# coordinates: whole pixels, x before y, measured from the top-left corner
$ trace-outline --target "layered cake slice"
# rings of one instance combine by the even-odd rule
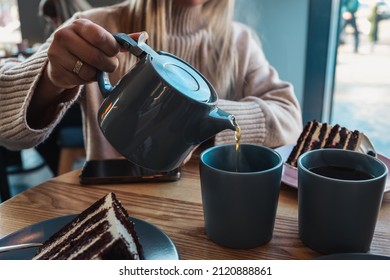
[[[73,220],[48,239],[33,258],[38,260],[49,259],[130,259],[137,260],[142,258],[142,249],[135,231],[134,223],[130,220],[126,211],[117,199],[114,193],[109,193],[85,210]]]
[[[359,151],[370,153],[370,151],[375,154],[374,148],[365,135],[357,130],[352,131],[337,124],[336,125],[332,125],[325,123],[321,123],[315,120],[307,123],[304,128],[286,162],[287,163],[295,167],[297,166],[297,160],[301,154],[311,150],[323,148],[335,148]]]

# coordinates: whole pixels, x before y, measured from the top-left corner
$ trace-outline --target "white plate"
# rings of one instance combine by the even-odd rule
[[[282,182],[285,184],[294,188],[298,188],[298,183],[297,179],[298,175],[297,173],[297,169],[287,164],[284,164],[282,178]],[[294,144],[290,144],[292,145],[288,145],[280,147],[276,149],[275,150],[280,154],[283,159],[285,163],[292,150],[294,146]],[[390,159],[378,153],[377,155],[379,160],[381,160],[388,168],[390,171]],[[390,176],[387,176],[387,179],[384,191],[385,193],[390,191]]]
[[[136,231],[143,249],[144,259],[149,260],[179,260],[179,254],[173,242],[167,234],[155,226],[143,220],[135,218],[131,218],[135,225]],[[77,216],[75,215],[68,215],[43,221],[23,228],[0,239],[0,246],[4,246],[23,243],[33,242],[33,243],[37,242],[41,243],[48,239],[52,235]],[[30,260],[36,254],[37,248],[30,248],[1,253],[0,254],[0,260]]]

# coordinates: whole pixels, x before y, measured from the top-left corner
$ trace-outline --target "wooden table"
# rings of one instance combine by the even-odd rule
[[[111,191],[115,192],[117,196],[128,211],[131,216],[143,219],[157,226],[168,234],[172,238],[178,249],[181,259],[312,259],[321,255],[303,245],[298,236],[297,189],[282,185],[279,201],[273,239],[267,244],[254,249],[246,250],[229,249],[217,245],[208,239],[204,232],[203,210],[202,209],[198,165],[198,161],[190,161],[182,170],[182,177],[178,182],[105,185],[80,185],[78,176],[81,171],[77,170],[49,180],[10,199],[0,205],[0,237],[31,224],[54,217],[81,212],[95,201]],[[371,249],[371,253],[390,256],[390,193],[385,193]]]

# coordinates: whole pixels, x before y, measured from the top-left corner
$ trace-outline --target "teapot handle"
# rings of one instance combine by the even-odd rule
[[[114,33],[113,36],[121,46],[125,48],[135,56],[140,57],[144,55],[150,51],[151,49],[154,54],[154,51],[145,44],[146,36],[142,32],[138,39],[138,42],[136,41],[126,34],[122,33]],[[106,98],[115,87],[116,86],[112,86],[109,80],[108,73],[98,70],[97,73],[97,81],[103,98]]]

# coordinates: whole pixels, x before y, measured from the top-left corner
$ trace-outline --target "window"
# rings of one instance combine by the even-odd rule
[[[17,0],[2,0],[0,3],[0,57],[3,56],[10,55],[18,49],[17,45],[22,42],[22,38],[20,28],[20,24]]]
[[[356,129],[365,133],[374,145],[378,153],[390,158],[390,73],[389,69],[390,61],[390,1],[366,0],[360,0],[359,8],[355,14],[358,33],[358,43],[355,50],[355,31],[352,24],[347,24],[341,35],[341,41],[338,48],[336,65],[334,95],[333,93],[331,123],[337,123],[351,129]],[[381,18],[377,23],[378,29],[377,40],[373,40],[373,30],[375,10]],[[348,15],[344,16],[348,21]]]

